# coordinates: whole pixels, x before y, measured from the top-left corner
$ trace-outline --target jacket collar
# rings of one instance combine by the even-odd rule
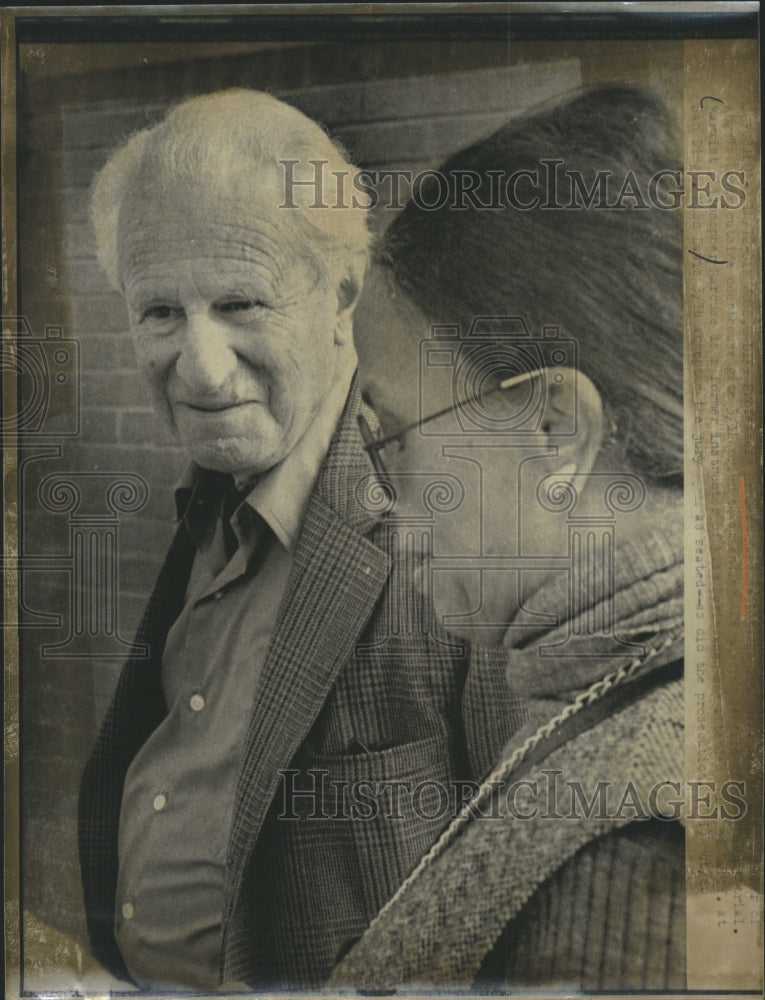
[[[317,482],[314,497],[324,503],[351,528],[364,536],[382,525],[381,512],[383,507],[375,501],[383,499],[376,489],[377,481],[370,461],[363,447],[358,425],[358,416],[362,414],[372,426],[377,425],[377,419],[373,411],[362,402],[357,374],[352,381],[346,404]]]

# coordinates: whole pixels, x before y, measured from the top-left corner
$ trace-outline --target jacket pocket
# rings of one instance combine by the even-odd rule
[[[338,756],[316,756],[311,758],[310,766],[323,774],[325,808],[347,819],[351,828],[369,921],[376,914],[431,846],[455,813],[456,792],[452,779],[454,767],[449,743],[440,734],[429,738],[366,753]]]

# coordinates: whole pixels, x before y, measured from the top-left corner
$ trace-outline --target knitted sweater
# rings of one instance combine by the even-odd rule
[[[685,986],[685,900],[684,833],[681,824],[649,820],[603,836],[581,849],[538,889],[506,929],[484,961],[474,986],[478,989],[535,987],[544,982],[549,987],[572,990],[683,990]]]

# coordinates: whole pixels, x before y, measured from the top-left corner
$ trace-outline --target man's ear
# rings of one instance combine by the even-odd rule
[[[359,251],[350,256],[342,269],[336,285],[338,305],[335,333],[335,344],[344,345],[352,341],[352,322],[353,314],[360,297],[368,262],[366,253]]]
[[[557,456],[548,458],[552,471],[560,473],[563,478],[570,478],[577,473],[588,473],[592,470],[603,441],[603,403],[599,392],[588,376],[573,368],[556,368],[547,370],[541,426],[549,441],[558,447]]]

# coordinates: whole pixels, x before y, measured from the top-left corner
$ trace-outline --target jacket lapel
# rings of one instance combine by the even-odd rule
[[[260,687],[247,732],[235,798],[224,889],[227,902],[224,927],[235,908],[242,875],[279,782],[279,771],[288,765],[307,736],[341,667],[352,656],[354,647],[381,594],[389,572],[389,556],[368,537],[381,522],[367,510],[359,498],[372,470],[359,441],[356,418],[361,404],[355,383],[310,501],[295,553],[286,591],[262,674]]]

